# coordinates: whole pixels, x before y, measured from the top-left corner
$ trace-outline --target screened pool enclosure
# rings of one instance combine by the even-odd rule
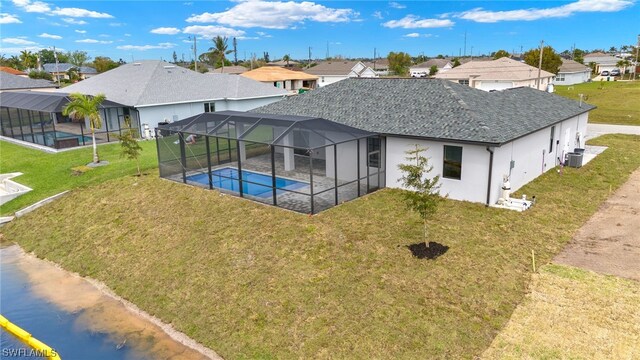
[[[383,141],[379,135],[320,118],[227,111],[212,113],[205,113],[169,124],[159,126],[156,130],[160,175],[164,178],[210,189],[216,189],[260,202],[300,212],[313,214],[384,187],[385,174]]]

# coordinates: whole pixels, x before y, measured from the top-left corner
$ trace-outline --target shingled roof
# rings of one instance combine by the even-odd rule
[[[206,101],[225,98],[236,99],[288,95],[287,91],[249,79],[235,75],[225,74],[216,74],[206,75],[161,61],[142,61],[123,65],[64,88],[63,92],[76,92],[93,95],[104,93],[108,99],[130,106],[145,106],[185,102]]]
[[[517,81],[534,79],[538,79],[538,69],[524,63],[505,57],[496,60],[486,61],[478,61],[475,59],[445,72],[439,73],[433,77],[443,79],[468,79],[472,77],[477,80],[504,80]],[[543,78],[556,76],[552,73],[542,70],[540,75]]]
[[[41,79],[33,79],[11,74],[0,70],[0,90],[15,90],[26,89],[49,88],[56,88],[57,84],[47,80]]]
[[[251,112],[319,117],[364,130],[383,134],[415,137],[460,142],[466,142],[499,145],[588,111],[596,107],[541,91],[525,87],[493,92],[487,92],[445,80],[429,79],[402,79],[350,78],[301,95],[252,110]]]
[[[588,67],[582,64],[572,60],[566,59],[562,59],[562,63],[560,67],[559,68],[559,73],[570,73],[583,72],[590,71],[592,70]]]

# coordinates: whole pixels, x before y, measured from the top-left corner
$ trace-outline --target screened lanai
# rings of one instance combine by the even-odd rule
[[[300,212],[313,214],[384,187],[385,172],[382,140],[378,134],[365,131],[320,118],[239,112],[233,110],[213,113],[205,113],[169,124],[159,126],[156,130],[160,175],[164,178],[210,189],[216,189],[260,202]]]
[[[10,137],[16,139],[58,149],[92,144],[91,132],[87,120],[77,122],[62,114],[64,107],[71,101],[70,94],[62,93],[30,91],[0,92],[0,129],[2,136]],[[139,123],[137,112],[121,104],[106,100],[101,105],[99,110],[102,120],[101,128],[95,130],[96,143],[101,143],[113,141],[117,141],[123,130],[128,130],[124,120],[125,116],[131,116],[131,127],[139,130]]]

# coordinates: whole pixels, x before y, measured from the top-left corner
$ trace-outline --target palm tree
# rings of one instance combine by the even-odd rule
[[[103,94],[98,94],[92,97],[77,93],[72,93],[70,96],[72,100],[63,108],[63,114],[77,120],[81,120],[88,119],[89,121],[92,138],[93,152],[93,163],[99,163],[99,159],[97,149],[95,138],[95,129],[102,127],[102,119],[100,115],[99,108],[101,104],[107,97]]]
[[[286,67],[289,67],[289,63],[291,59],[289,54],[285,54],[282,59],[282,60],[286,62]]]
[[[622,69],[621,72],[621,80],[625,79],[624,78],[624,75],[626,71],[626,66],[627,68],[630,64],[631,63],[627,60],[619,60],[616,64],[617,67]]]
[[[32,53],[33,52],[26,50],[24,50],[20,52],[20,58],[21,64],[24,68],[25,69],[30,69],[34,68],[37,64],[37,59],[36,55]]]
[[[212,39],[215,46],[209,49],[215,56],[221,59],[222,67],[221,72],[224,73],[224,68],[225,56],[233,52],[233,50],[228,50],[228,46],[227,42],[228,38],[219,35]]]

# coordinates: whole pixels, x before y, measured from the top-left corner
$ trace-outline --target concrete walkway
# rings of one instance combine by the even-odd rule
[[[640,135],[640,126],[620,125],[599,124],[595,124],[589,123],[587,126],[587,133],[585,137],[586,140],[600,136],[606,134],[616,133]]]

